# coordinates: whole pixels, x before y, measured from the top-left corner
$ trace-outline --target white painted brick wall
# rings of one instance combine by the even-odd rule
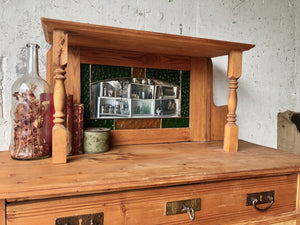
[[[300,73],[300,51],[300,30],[300,0],[169,0],[49,0],[45,1],[35,0],[0,0],[0,146],[0,150],[7,150],[10,142],[10,105],[11,87],[14,81],[25,72],[25,56],[24,47],[27,42],[35,42],[40,44],[40,74],[45,78],[46,70],[46,55],[49,45],[45,42],[39,18],[44,17],[137,29],[176,34],[180,34],[180,24],[182,24],[182,35],[193,36],[257,44],[255,48],[244,54],[243,73],[242,77],[239,81],[238,123],[240,127],[240,138],[249,141],[276,148],[277,138],[277,113],[288,109],[300,112]],[[228,88],[226,74],[227,58],[214,58],[215,82],[215,101],[218,105],[227,103]]]

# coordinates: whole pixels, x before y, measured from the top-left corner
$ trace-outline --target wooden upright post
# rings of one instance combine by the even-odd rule
[[[210,91],[212,79],[210,79],[209,66],[209,58],[197,57],[192,57],[191,60],[190,83],[190,128],[191,132],[190,136],[192,141],[210,141],[211,139],[211,95],[210,97],[211,89]]]
[[[240,76],[241,76],[242,68],[242,51],[232,51],[229,53],[228,66],[228,77],[230,80],[229,85],[230,91],[228,101],[228,107],[227,124],[225,125],[224,144],[224,150],[230,152],[237,152],[238,148],[238,127],[235,122],[236,118],[237,98],[237,94],[236,91],[238,82],[237,81]]]
[[[53,64],[55,83],[53,94],[55,111],[54,118],[54,122],[55,124],[52,131],[52,163],[66,163],[67,161],[66,154],[67,156],[67,148],[69,144],[67,140],[67,130],[64,125],[65,119],[64,109],[65,107],[65,100],[66,94],[64,82],[66,73],[65,69],[67,65],[68,59],[68,34],[61,30],[53,30]]]

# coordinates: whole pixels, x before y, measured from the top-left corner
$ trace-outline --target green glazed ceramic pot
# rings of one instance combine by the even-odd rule
[[[106,128],[86,128],[84,132],[84,153],[99,153],[108,151],[109,147],[109,132],[110,130]]]

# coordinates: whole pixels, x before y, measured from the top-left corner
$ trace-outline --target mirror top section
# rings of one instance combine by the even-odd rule
[[[62,30],[68,32],[69,39],[68,42],[70,46],[90,47],[97,48],[148,53],[157,54],[178,55],[185,56],[208,57],[210,58],[219,56],[228,55],[230,51],[247,51],[255,46],[251,44],[248,44],[224,41],[192,37],[177,35],[153,32],[130,29],[83,23],[59,20],[45,18],[41,18],[43,28],[46,41],[52,45],[53,43],[53,30]]]

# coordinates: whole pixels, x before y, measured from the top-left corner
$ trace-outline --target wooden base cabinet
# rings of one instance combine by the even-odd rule
[[[300,157],[241,141],[239,144],[242,149],[237,153],[227,153],[222,150],[222,142],[198,143],[184,143],[145,145],[115,146],[108,152],[101,154],[88,154],[70,157],[68,164],[53,165],[50,159],[29,162],[15,161],[8,158],[8,152],[0,153],[0,163],[10,169],[14,168],[13,172],[6,172],[2,167],[0,175],[1,180],[7,181],[0,184],[0,197],[6,199],[4,222],[0,223],[7,225],[55,225],[57,220],[68,217],[72,218],[84,215],[90,216],[101,213],[104,225],[165,224],[271,224],[296,220],[300,217],[298,205],[299,188],[298,184]],[[193,209],[195,218],[191,220],[190,215],[186,212],[174,214],[182,209],[184,204]],[[191,200],[199,199],[200,205],[189,205]],[[174,202],[179,204],[169,210],[167,205]],[[255,198],[263,204],[256,204],[257,209],[252,205]],[[247,204],[249,194],[251,194],[250,204]],[[74,225],[78,223],[67,223],[63,224]],[[34,171],[28,176],[28,170]],[[258,209],[268,209],[263,212]],[[264,159],[269,156],[268,160]]]
[[[267,219],[276,221],[282,218],[295,217],[296,213],[297,175],[288,175],[286,176],[281,176],[253,179],[186,185],[171,187],[159,188],[121,192],[107,194],[91,195],[44,200],[40,200],[12,203],[8,204],[7,209],[7,225],[32,224],[47,225],[54,224],[57,218],[97,213],[104,212],[104,224],[115,225],[125,224],[129,225],[142,224],[207,224],[237,224],[244,220],[246,224],[260,224]],[[191,221],[187,213],[166,216],[166,202],[201,198],[201,210],[195,212],[195,220]],[[264,213],[257,210],[252,206],[246,206],[246,197],[248,193],[254,193],[273,190],[275,195],[274,205]],[[268,204],[259,205],[260,208],[266,208]]]

